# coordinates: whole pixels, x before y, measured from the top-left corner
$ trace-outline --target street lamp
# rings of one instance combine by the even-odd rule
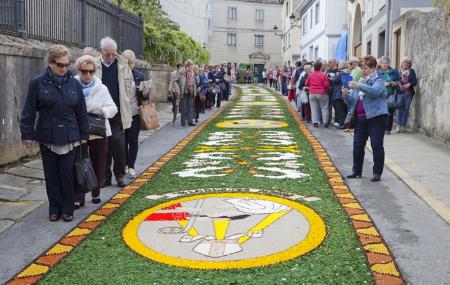
[[[294,13],[290,13],[292,14],[289,16],[290,23],[292,28],[293,27],[299,27],[302,25],[298,24],[295,24],[296,16],[295,17]]]
[[[284,36],[282,32],[280,35],[280,32],[276,24],[273,28],[273,31],[275,35],[280,37],[281,38]]]

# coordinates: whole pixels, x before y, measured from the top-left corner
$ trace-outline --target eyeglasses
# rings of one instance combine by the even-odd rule
[[[80,72],[85,75],[89,74],[91,75],[95,74],[96,71],[95,70],[91,70],[81,69]]]
[[[70,63],[62,63],[54,61],[52,62],[59,68],[68,68],[70,65]]]

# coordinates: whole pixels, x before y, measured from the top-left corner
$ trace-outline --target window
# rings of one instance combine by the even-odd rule
[[[379,34],[378,47],[378,56],[380,57],[385,55],[385,42],[386,44],[385,35],[385,31],[383,31],[383,32]]]
[[[319,20],[320,16],[320,2],[318,2],[315,6],[315,24],[317,25],[319,23],[320,19]]]
[[[317,45],[314,50],[314,55],[313,60],[316,60],[319,56],[319,48]]]
[[[264,21],[264,10],[256,9],[256,21]]]
[[[236,46],[236,34],[234,33],[228,33],[227,36],[227,45],[230,46]]]
[[[286,1],[286,16],[290,15],[289,14],[289,1]]]
[[[305,35],[307,31],[307,23],[306,25],[307,21],[307,16],[306,16],[304,17],[303,17],[302,21],[302,25],[303,35]]]
[[[313,52],[314,48],[315,47],[311,46],[309,48],[309,56],[312,61],[314,59],[314,55]]]
[[[258,47],[263,47],[264,45],[264,36],[262,35],[255,35],[255,46]]]
[[[310,12],[310,29],[312,29],[313,25],[313,9],[311,9]]]
[[[367,44],[367,54],[370,55],[371,55],[372,51],[372,48],[371,43],[372,45],[371,41],[368,41]]]
[[[228,19],[237,19],[237,8],[235,7],[228,7]]]

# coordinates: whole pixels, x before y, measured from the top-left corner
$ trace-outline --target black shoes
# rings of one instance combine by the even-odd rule
[[[49,221],[54,222],[59,220],[60,218],[60,216],[55,214],[51,214],[50,216],[49,214]]]
[[[352,173],[351,175],[347,175],[346,177],[350,179],[357,178],[361,178],[361,174]]]
[[[119,180],[118,178],[117,185],[119,187],[123,187],[127,186],[127,184],[124,178],[120,178]]]
[[[374,174],[372,178],[371,179],[372,182],[377,182],[381,180],[381,176],[377,174]]]
[[[71,222],[73,219],[73,215],[67,214],[63,214],[61,217],[64,222]]]
[[[77,210],[82,207],[84,207],[85,203],[83,202],[75,202],[74,205],[74,209]]]
[[[190,126],[196,126],[196,124],[192,123],[187,124]]]
[[[98,197],[93,198],[95,197],[92,198],[92,203],[95,204],[99,204],[101,201],[102,200]]]

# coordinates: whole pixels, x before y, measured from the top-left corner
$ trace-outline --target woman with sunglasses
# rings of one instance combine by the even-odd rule
[[[29,148],[34,140],[39,143],[43,165],[47,192],[49,203],[49,220],[53,222],[61,219],[66,222],[72,221],[74,206],[74,187],[73,168],[75,160],[77,146],[86,142],[88,138],[88,118],[82,89],[79,83],[68,70],[70,63],[70,52],[64,45],[54,45],[48,48],[47,56],[48,66],[44,72],[31,80],[22,113],[20,129],[23,144]],[[35,120],[37,112],[40,113],[36,124]]]
[[[106,137],[102,137],[90,134],[88,142],[89,149],[89,153],[94,171],[95,171],[98,183],[96,189],[92,191],[92,203],[97,204],[101,202],[100,195],[100,187],[105,177],[106,160],[108,147],[108,137],[112,134],[110,125],[108,119],[112,118],[118,111],[117,107],[114,102],[107,88],[98,77],[95,76],[97,66],[95,58],[89,55],[84,55],[76,60],[75,66],[78,74],[75,78],[80,82],[84,98],[86,102],[86,108],[88,113],[92,113],[101,116],[105,118]],[[75,202],[75,210],[85,205],[85,193],[76,193]]]

